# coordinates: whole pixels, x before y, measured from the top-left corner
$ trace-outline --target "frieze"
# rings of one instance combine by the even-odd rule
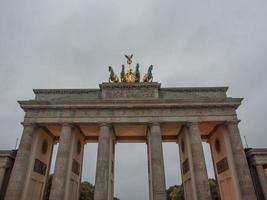
[[[106,109],[100,109],[97,108],[93,109],[40,109],[30,110],[26,112],[26,118],[53,118],[70,117],[81,118],[88,117],[86,118],[107,117],[132,117],[130,116],[139,117],[143,117],[148,116],[152,117],[185,116],[212,116],[214,115],[231,116],[235,115],[235,110],[230,108],[208,108],[210,109],[192,108],[183,109],[175,108],[152,108],[144,109],[136,108],[132,109],[128,108]]]

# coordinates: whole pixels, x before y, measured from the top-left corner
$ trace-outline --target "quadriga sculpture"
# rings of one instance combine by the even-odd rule
[[[147,75],[146,73],[143,78],[143,82],[152,82],[153,80],[152,69],[153,71],[153,65],[150,65],[150,67],[148,69]]]
[[[110,77],[109,78],[109,82],[119,82],[119,78],[114,72],[113,68],[110,66],[109,67]]]

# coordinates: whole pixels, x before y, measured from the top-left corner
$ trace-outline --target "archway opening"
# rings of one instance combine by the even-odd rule
[[[173,142],[163,142],[163,146],[164,162],[165,173],[166,183],[167,195],[171,195],[170,194],[174,189],[182,187],[182,180],[180,166],[179,151],[179,147],[177,143]]]
[[[84,145],[84,152],[83,161],[82,174],[82,178],[81,182],[85,182],[84,181],[88,182],[93,185],[95,185],[96,164],[97,160],[97,155],[98,143],[88,143]]]
[[[120,143],[116,143],[115,168],[115,190],[114,196],[120,199],[134,200],[138,199],[149,200],[148,171],[147,147],[147,145],[143,143],[126,143],[128,144]]]

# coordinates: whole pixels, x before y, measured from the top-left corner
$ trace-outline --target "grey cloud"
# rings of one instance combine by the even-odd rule
[[[266,79],[267,65],[266,51],[267,47],[267,25],[266,21],[267,3],[261,0],[247,1],[249,0],[223,1],[216,0],[192,1],[171,0],[167,1],[150,0],[144,1],[69,1],[54,0],[42,1],[29,0],[23,1],[12,1],[2,0],[0,4],[0,115],[0,149],[6,149],[13,148],[17,137],[21,135],[22,128],[19,123],[23,120],[23,113],[17,104],[17,100],[33,98],[32,88],[95,88],[103,81],[107,81],[108,75],[107,66],[111,64],[118,73],[121,65],[125,61],[123,57],[124,53],[134,53],[134,62],[140,62],[142,74],[150,64],[154,64],[154,79],[162,83],[162,87],[173,86],[230,86],[228,96],[245,97],[244,102],[238,110],[241,134],[246,135],[250,145],[254,147],[266,147],[266,131],[267,127],[265,103],[267,99]],[[137,145],[132,149],[119,144],[117,150],[117,166],[116,195],[124,199],[136,199],[134,195],[139,194],[139,199],[147,199],[147,168],[145,148]],[[181,180],[179,166],[178,148],[176,144],[164,145],[165,162],[167,185],[179,184]],[[88,144],[86,149],[83,178],[94,182],[95,161],[97,145]],[[212,176],[211,158],[207,155],[209,175]],[[133,177],[133,171],[140,168],[137,175]],[[207,146],[204,147],[206,155],[210,154]],[[121,161],[127,159],[127,164]]]

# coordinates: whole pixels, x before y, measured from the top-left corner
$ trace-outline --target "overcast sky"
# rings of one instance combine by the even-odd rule
[[[267,111],[266,107],[267,97],[267,20],[267,0],[206,0],[198,1],[186,0],[160,1],[152,0],[148,1],[142,0],[129,1],[125,0],[92,1],[50,0],[43,1],[33,0],[0,0],[0,7],[0,149],[14,149],[16,138],[21,136],[22,128],[20,123],[23,119],[23,113],[16,101],[34,98],[32,88],[97,88],[99,83],[108,80],[108,66],[112,65],[117,73],[125,60],[123,55],[127,53],[134,53],[134,63],[139,62],[143,73],[150,64],[154,65],[154,80],[162,83],[162,87],[197,86],[229,86],[228,95],[234,97],[245,97],[243,104],[238,110],[241,134],[247,136],[248,144],[252,147],[267,147]],[[126,145],[118,144],[116,148],[116,175],[115,194],[122,199],[132,200],[139,199],[148,199],[146,147],[143,143]],[[180,184],[178,148],[176,144],[164,145],[164,154],[167,185]],[[87,145],[86,149],[83,175],[83,179],[94,183],[96,145]],[[208,164],[209,174],[212,174],[212,167]]]

